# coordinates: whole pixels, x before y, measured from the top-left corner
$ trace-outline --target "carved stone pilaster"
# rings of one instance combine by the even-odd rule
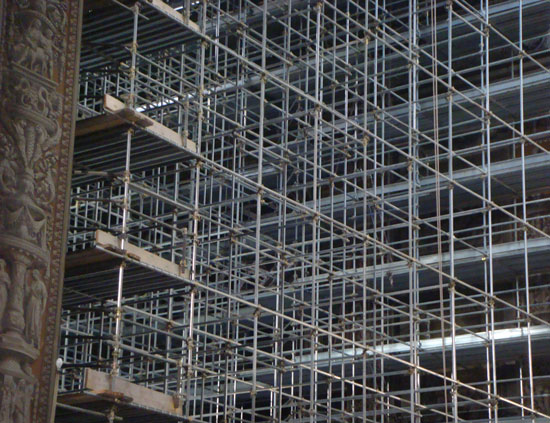
[[[5,0],[0,2],[0,367],[0,423],[49,423],[51,413],[60,305],[67,216],[66,211],[71,167],[79,36],[81,13],[80,0]]]

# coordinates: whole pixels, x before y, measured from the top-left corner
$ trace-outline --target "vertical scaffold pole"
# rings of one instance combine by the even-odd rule
[[[122,222],[120,238],[120,249],[125,252],[128,234],[128,226],[130,202],[130,187],[129,189],[131,175],[130,170],[130,163],[133,128],[127,129],[124,175],[124,191],[122,205]],[[115,322],[115,331],[112,356],[112,367],[111,372],[113,376],[118,376],[120,372],[120,365],[119,361],[121,353],[120,347],[122,334],[122,316],[123,312],[122,307],[124,271],[126,262],[122,261],[119,267],[118,277]],[[136,103],[135,92],[136,66],[137,60],[137,45],[139,10],[139,4],[135,3],[132,9],[133,13],[133,29],[132,42],[130,47],[131,59],[131,66],[129,70],[129,75],[130,85],[127,102],[127,106],[134,109]]]

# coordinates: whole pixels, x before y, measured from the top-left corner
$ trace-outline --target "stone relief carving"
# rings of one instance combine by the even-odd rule
[[[4,259],[0,259],[0,329],[3,327],[2,322],[4,317],[4,313],[8,302],[8,296],[10,288],[10,279],[9,275],[6,270],[6,263]]]
[[[46,307],[47,293],[46,287],[42,280],[41,276],[38,270],[32,270],[32,280],[27,295],[25,311],[25,322],[26,320],[25,332],[27,341],[39,349],[40,346],[40,338],[42,326],[42,316]]]
[[[12,377],[6,376],[3,381],[2,390],[2,402],[0,408],[0,422],[7,422],[11,421],[12,416],[14,407],[14,402],[13,400],[15,396],[16,388],[15,384]]]
[[[550,413],[550,384],[545,381],[537,381],[534,385],[535,408],[541,411],[546,414]]]
[[[26,31],[22,32],[13,45],[12,52],[13,61],[18,64],[49,79],[53,79],[56,62],[62,60],[61,50],[63,46],[62,38],[58,37],[59,29],[63,27],[65,19],[64,13],[61,8],[52,3],[40,2],[36,1],[26,6],[22,6],[22,10],[30,11],[36,13],[23,13],[15,17],[19,19],[18,25],[25,26]]]
[[[535,314],[542,313],[546,313],[550,312],[550,289],[545,287],[543,288],[536,288],[532,289],[531,300],[532,306],[532,310]]]
[[[546,195],[539,193],[528,197],[527,201],[530,203],[527,214],[529,223],[534,227],[546,233],[550,233],[550,217],[548,217],[548,202],[544,201],[546,199]],[[540,238],[541,234],[529,228],[527,230],[527,236],[529,239]]]
[[[29,421],[30,411],[30,401],[32,397],[33,386],[29,384],[23,379],[18,381],[15,397],[14,406],[13,421],[16,423],[23,423]]]
[[[30,421],[30,406],[34,390],[34,383],[30,383],[24,379],[17,380],[11,376],[4,376],[1,394],[0,415],[0,422],[5,423],[25,423]]]
[[[47,410],[42,410],[40,417],[34,407],[40,402],[47,407],[48,398],[38,398],[31,408],[31,401],[40,381],[33,373],[31,365],[39,358],[41,346],[47,341],[51,345],[54,338],[42,333],[48,301],[58,301],[47,297],[52,263],[59,267],[58,254],[54,261],[51,242],[60,238],[52,232],[55,223],[58,231],[64,220],[58,206],[63,199],[65,175],[68,166],[67,161],[60,163],[61,158],[68,155],[70,125],[62,125],[70,121],[70,116],[63,116],[63,110],[72,103],[75,55],[67,55],[67,42],[76,43],[76,30],[68,25],[69,16],[76,25],[78,18],[78,2],[62,0],[10,0],[1,4],[0,21],[1,92],[0,105],[0,385],[0,423],[25,423],[46,421]],[[65,61],[72,59],[73,66],[68,77],[64,72]],[[66,137],[64,150],[59,150],[62,136]],[[48,370],[47,363],[42,368]]]
[[[540,319],[550,322],[550,287],[548,287],[549,282],[547,278],[540,275],[530,275],[529,280],[530,286],[529,293],[530,313]],[[526,309],[526,295],[521,295],[519,299],[519,305],[524,309]],[[508,320],[514,321],[512,314],[515,315],[515,311],[511,311],[512,315],[507,316]],[[538,320],[534,320],[531,324],[538,325],[542,323]],[[515,299],[511,298],[508,301],[513,303]]]

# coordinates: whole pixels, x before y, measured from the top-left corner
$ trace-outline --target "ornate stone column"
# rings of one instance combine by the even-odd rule
[[[48,423],[52,413],[60,306],[61,299],[68,201],[72,155],[73,121],[78,72],[78,51],[81,14],[80,0],[1,0],[0,5],[0,400],[0,423]]]

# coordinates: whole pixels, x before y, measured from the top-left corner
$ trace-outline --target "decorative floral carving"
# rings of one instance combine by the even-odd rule
[[[40,80],[34,81],[30,78],[25,76],[19,71],[15,71],[10,76],[3,103],[3,107],[10,111],[17,110],[24,111],[25,116],[32,118],[41,118],[42,124],[46,125],[49,130],[50,135],[55,135],[57,130],[56,119],[60,116],[61,110],[61,97],[57,92],[48,90],[40,82]],[[53,121],[45,121],[42,119],[50,119]],[[38,114],[38,116],[33,115]]]
[[[4,147],[12,157],[12,161],[0,164],[0,182],[14,194],[14,174],[22,174],[18,195],[29,196],[37,206],[45,210],[49,209],[55,192],[52,174],[56,167],[52,167],[55,161],[55,147],[61,135],[61,130],[58,122],[61,112],[61,97],[56,91],[50,92],[38,83],[14,72],[10,79],[18,79],[10,84],[3,102],[4,113],[0,117],[11,137],[15,142],[11,145]],[[18,169],[13,163],[20,165]]]

